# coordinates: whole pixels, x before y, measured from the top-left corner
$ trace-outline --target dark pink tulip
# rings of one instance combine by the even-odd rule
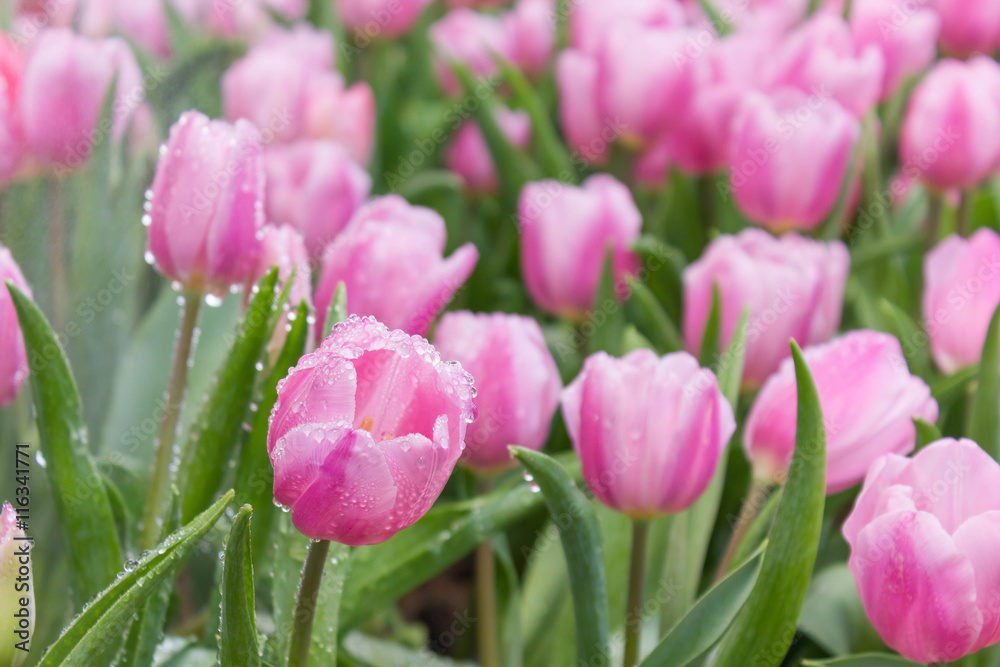
[[[12,402],[28,377],[29,369],[25,346],[18,319],[10,294],[5,283],[9,280],[22,292],[31,297],[31,291],[23,275],[8,249],[0,244],[0,408]]]
[[[851,8],[850,19],[851,30],[859,50],[871,45],[879,49],[883,57],[884,65],[881,99],[888,98],[896,92],[906,77],[917,74],[932,62],[936,55],[936,43],[940,27],[940,18],[932,8],[903,0],[854,0]]]
[[[467,120],[459,128],[445,151],[445,161],[448,167],[460,176],[468,189],[474,192],[487,193],[496,191],[499,186],[499,177],[487,144],[477,123],[472,120]],[[495,116],[498,125],[511,144],[523,149],[529,145],[531,137],[531,122],[525,111],[512,111],[504,107],[498,107]]]
[[[497,76],[498,67],[495,59],[497,55],[510,58],[510,38],[500,17],[481,13],[463,6],[449,11],[444,17],[430,26],[429,37],[439,57],[436,65],[439,79],[446,92],[453,95],[460,93],[461,87],[450,70],[453,62],[463,63],[475,77]]]
[[[338,283],[343,280],[346,287],[348,312],[373,316],[393,327],[417,335],[425,334],[437,315],[470,275],[478,259],[478,252],[472,244],[461,245],[448,259],[443,257],[446,241],[446,229],[444,219],[431,209],[409,204],[399,196],[387,195],[373,200],[358,211],[340,235],[328,246],[324,256],[322,273],[315,294],[317,312],[317,332],[321,332],[325,317]]]
[[[254,269],[260,245],[259,235],[263,222],[263,171],[259,162],[260,143],[258,133],[248,122],[241,120],[231,125],[222,121],[211,121],[198,111],[188,111],[172,126],[167,143],[162,147],[147,205],[148,215],[144,220],[148,227],[147,256],[163,274],[187,291],[223,294],[233,286],[243,284]]]
[[[398,36],[409,30],[418,19],[426,7],[431,4],[432,0],[338,0],[334,4],[344,25],[368,39]]]
[[[274,470],[274,497],[292,511],[293,525],[308,537],[355,545],[381,543],[415,522],[428,511],[441,492],[463,450],[467,424],[475,418],[472,379],[458,364],[447,364],[425,339],[388,328],[372,318],[352,317],[337,326],[317,350],[303,357],[278,386],[278,397],[270,418],[267,447]]]
[[[501,17],[507,36],[508,51],[506,55],[510,61],[528,74],[538,74],[546,69],[551,59],[556,39],[556,24],[554,20],[556,5],[554,0],[519,0],[512,9]]]
[[[1000,47],[1000,0],[931,0],[930,5],[937,11],[941,18],[941,28],[940,41],[945,50],[955,56],[964,57],[975,53],[992,54]]]
[[[701,348],[706,323],[711,309],[713,285],[718,285],[721,298],[721,337],[723,347],[729,344],[743,309],[749,309],[746,360],[742,384],[751,387],[760,386],[790,354],[789,339],[794,339],[802,346],[824,342],[833,336],[839,326],[850,260],[846,247],[839,241],[824,243],[801,237],[793,233],[776,238],[761,230],[748,229],[735,236],[720,236],[711,243],[700,258],[684,270],[684,337],[689,350],[696,354]]]
[[[445,313],[436,329],[434,344],[445,359],[458,361],[475,379],[477,392],[475,401],[479,414],[478,420],[469,426],[462,462],[481,471],[508,466],[512,460],[507,446],[514,445],[535,450],[541,449],[548,438],[552,417],[558,404],[562,383],[554,360],[547,347],[538,323],[530,317],[502,313],[476,314],[466,311]]]

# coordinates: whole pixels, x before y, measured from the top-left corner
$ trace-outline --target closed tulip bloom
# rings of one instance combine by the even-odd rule
[[[260,281],[273,267],[277,267],[279,285],[284,285],[291,278],[294,270],[295,276],[288,294],[288,302],[294,309],[303,300],[311,307],[311,276],[309,258],[302,236],[297,230],[288,225],[275,225],[269,224],[264,226],[260,235],[260,248],[255,269],[248,280],[250,286]]]
[[[469,427],[461,462],[482,471],[510,465],[512,460],[507,446],[514,445],[535,450],[541,449],[548,438],[552,417],[558,404],[562,383],[554,360],[547,347],[538,323],[530,317],[502,313],[480,314],[463,311],[446,313],[436,328],[434,344],[445,359],[458,361],[475,379],[477,392],[475,402],[480,417]]]
[[[882,54],[884,66],[881,94],[881,99],[886,99],[897,91],[906,77],[917,74],[935,60],[937,39],[940,29],[940,18],[932,8],[913,5],[904,0],[854,0],[850,14],[850,26],[856,43],[862,51],[868,46],[874,46]]]
[[[8,249],[0,244],[0,409],[13,401],[28,377],[29,369],[25,346],[16,311],[5,281],[10,281],[22,292],[30,296],[31,291],[23,275]]]
[[[198,111],[188,111],[172,126],[168,141],[162,148],[149,196],[148,217],[143,218],[148,227],[147,255],[159,271],[186,290],[200,293],[225,294],[231,286],[244,284],[255,265],[259,248],[259,231],[263,224],[263,171],[259,162],[259,138],[254,127],[242,119],[231,125],[222,121],[212,121]]]
[[[816,229],[835,206],[848,170],[848,164],[860,133],[860,124],[833,99],[821,99],[789,88],[770,95],[750,92],[734,120],[730,160],[730,186],[740,209],[755,222],[775,231],[791,229]]]
[[[345,26],[369,38],[398,36],[409,30],[432,0],[337,0],[335,6]]]
[[[112,118],[112,138],[120,139],[134,110],[140,105],[143,95],[142,76],[132,52],[123,40],[116,38],[93,40],[78,35],[67,29],[51,29],[43,32],[32,44],[25,67],[19,107],[28,148],[43,162],[51,166],[74,168],[85,163],[96,144],[102,140],[107,130],[98,126],[104,100],[113,79],[117,77]]]
[[[489,149],[477,123],[472,120],[466,120],[459,128],[445,151],[445,161],[448,167],[460,176],[468,189],[474,192],[486,193],[495,192],[499,187],[499,177]],[[512,111],[504,107],[498,107],[494,115],[497,123],[504,135],[512,145],[523,149],[528,147],[531,137],[531,123],[526,111]]]
[[[443,257],[446,241],[446,227],[443,218],[431,209],[409,204],[399,196],[391,195],[375,199],[360,209],[344,230],[326,250],[321,276],[314,296],[318,313],[317,332],[322,332],[323,322],[338,283],[343,281],[346,287],[348,312],[375,317],[389,326],[417,335],[425,334],[437,315],[470,275],[478,259],[478,252],[472,243],[461,246],[448,258]]]
[[[640,235],[642,219],[627,187],[609,175],[598,174],[590,177],[579,188],[552,180],[529,183],[522,189],[518,209],[521,234],[521,261],[524,280],[529,294],[539,307],[550,313],[581,321],[593,307],[607,251],[612,248],[616,284],[622,283],[624,276],[638,269],[638,260],[629,246]]]
[[[266,215],[269,222],[289,224],[301,232],[310,256],[318,261],[327,245],[337,236],[367,197],[371,186],[371,179],[367,172],[352,159],[344,147],[329,141],[302,140],[297,142],[269,147],[263,155],[266,174]]]
[[[24,540],[25,532],[17,526],[18,517],[12,505],[5,502],[0,511],[0,585],[5,592],[0,598],[0,630],[5,638],[0,644],[0,665],[7,667],[19,667],[27,660],[28,652],[17,647],[19,643],[24,647],[29,646],[33,635],[35,615],[34,594],[30,566],[31,543]]]
[[[975,186],[993,174],[1000,165],[1000,116],[996,113],[1000,102],[1000,66],[990,58],[979,56],[967,62],[948,59],[939,61],[911,94],[900,137],[900,155],[905,171],[917,174],[926,184],[938,189]]]
[[[941,17],[941,27],[940,42],[944,49],[952,55],[963,57],[976,53],[993,54],[1000,46],[1000,0],[932,0],[931,5]]]
[[[619,130],[613,119],[605,117],[597,102],[598,61],[595,57],[577,49],[567,49],[559,53],[556,64],[556,82],[559,100],[559,116],[561,128],[569,146],[585,160],[598,165],[604,161]]]
[[[453,95],[458,94],[462,88],[451,72],[452,63],[459,62],[466,66],[475,77],[493,76],[499,70],[495,59],[498,54],[509,58],[510,52],[509,36],[500,17],[484,14],[465,7],[457,7],[429,27],[429,37],[439,57],[436,66],[438,77],[446,93]]]
[[[330,140],[342,145],[358,164],[365,165],[370,159],[374,141],[375,107],[373,91],[367,83],[361,81],[347,87],[340,73],[330,71],[319,74],[310,81],[305,109],[304,137],[316,140]]]
[[[942,372],[950,374],[960,369],[979,363],[991,318],[1000,303],[1000,235],[985,226],[966,239],[958,235],[948,236],[925,256],[924,265],[923,317],[930,339],[932,356]]]
[[[749,310],[743,385],[757,388],[790,356],[789,339],[794,339],[803,346],[824,342],[834,335],[839,326],[851,256],[840,241],[825,243],[790,234],[777,238],[759,229],[748,229],[735,236],[721,235],[709,245],[701,257],[686,268],[683,275],[684,291],[683,331],[688,349],[695,354],[700,350],[712,303],[713,285],[718,285],[721,299],[721,345],[726,348],[731,340],[743,309]]]
[[[317,350],[301,358],[280,384],[268,431],[268,451],[274,470],[274,497],[280,503],[291,508],[293,525],[307,537],[357,545],[381,543],[420,519],[437,499],[463,450],[467,425],[474,417],[472,378],[457,364],[447,364],[425,339],[390,330],[372,318],[353,317],[338,325]]]
[[[503,26],[507,34],[508,50],[507,56],[513,64],[529,74],[538,74],[546,69],[553,53],[556,39],[555,23],[553,19],[555,15],[555,0],[518,0],[514,7],[502,17]]]
[[[0,186],[6,184],[14,174],[20,164],[24,149],[23,124],[18,109],[25,61],[25,57],[18,45],[4,33],[0,33]]]
[[[908,658],[921,663],[949,663],[1000,641],[1000,558],[1000,465],[972,440],[942,439],[923,448],[912,459],[890,454],[876,461],[868,472],[862,490],[841,530],[851,548],[849,565],[868,616],[886,644]]]
[[[828,496],[860,483],[872,463],[886,453],[905,455],[913,450],[917,438],[913,418],[918,417],[931,423],[937,420],[938,407],[927,385],[908,371],[899,340],[895,336],[869,330],[857,330],[824,344],[805,348],[804,357],[816,384],[825,424],[827,460],[826,487]],[[794,364],[787,358],[776,373],[764,384],[750,411],[743,435],[744,448],[758,479],[773,483],[782,479],[788,468],[795,445],[797,414],[797,397]]]
[[[564,389],[561,401],[566,427],[582,463],[583,478],[598,499],[611,508],[637,519],[679,512],[693,504],[710,483],[728,441],[736,427],[731,407],[719,390],[715,375],[684,351],[659,357],[649,349],[638,349],[619,359],[600,352],[588,357],[579,376]]]
[[[619,23],[634,23],[646,26],[683,26],[687,18],[683,3],[676,0],[621,0],[611,3],[600,0],[578,0],[567,17],[570,43],[572,47],[592,55],[598,54],[608,36],[610,27]]]

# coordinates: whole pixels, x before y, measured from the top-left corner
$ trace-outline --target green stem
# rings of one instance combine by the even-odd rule
[[[716,193],[714,185],[714,177],[711,173],[697,178],[697,187],[699,208],[706,237],[711,238],[711,230],[715,229],[716,225]]]
[[[727,575],[733,563],[734,558],[760,510],[765,504],[771,485],[767,482],[754,478],[751,484],[751,489],[742,507],[736,527],[728,543],[716,573],[715,579],[716,583]]]
[[[956,231],[961,236],[967,236],[968,228],[969,212],[972,197],[970,191],[962,190],[960,196],[956,217]]]
[[[637,518],[633,523],[632,549],[629,574],[628,597],[626,610],[625,629],[624,667],[632,667],[638,663],[643,612],[645,564],[649,529],[649,521]]]
[[[302,572],[293,615],[293,623],[287,667],[307,667],[309,660],[309,652],[312,628],[314,621],[320,584],[330,545],[329,540],[314,540],[310,543],[305,563]]]
[[[49,255],[53,318],[54,328],[58,331],[62,331],[67,319],[68,304],[66,270],[65,226],[63,190],[63,182],[57,178],[53,183],[51,193],[51,214],[49,220]]]
[[[500,662],[499,655],[498,625],[496,608],[495,561],[492,539],[479,545],[476,552],[475,571],[476,580],[478,653],[481,667],[499,667]],[[492,485],[490,480],[480,477],[478,482],[480,496],[488,493]]]
[[[943,205],[942,196],[936,193],[929,193],[927,225],[927,247],[930,248],[936,244],[940,229],[941,220],[943,212]]]
[[[145,550],[153,548],[159,540],[163,511],[170,482],[170,469],[182,401],[186,390],[189,362],[194,342],[196,326],[202,300],[201,294],[184,294],[183,314],[168,387],[166,404],[163,410],[154,461],[154,466],[143,514],[142,531],[140,538],[140,549]]]

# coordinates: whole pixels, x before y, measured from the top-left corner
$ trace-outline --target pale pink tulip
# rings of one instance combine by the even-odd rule
[[[445,151],[445,162],[448,167],[460,176],[469,190],[481,193],[495,192],[499,186],[499,178],[489,149],[477,123],[472,120],[466,120],[458,129]],[[531,137],[531,125],[529,115],[523,111],[512,111],[504,107],[498,107],[494,115],[500,129],[511,144],[523,149],[528,147]]]
[[[9,280],[22,292],[31,297],[31,291],[20,269],[7,248],[0,244],[0,408],[12,402],[24,384],[29,374],[29,366],[23,337],[12,299],[5,283]]]
[[[325,72],[312,79],[306,96],[304,136],[313,139],[327,139],[343,145],[358,164],[364,165],[368,163],[373,148],[376,111],[373,91],[366,82],[360,81],[348,87],[338,72]]]
[[[867,46],[874,46],[882,54],[884,65],[881,98],[886,99],[895,93],[907,77],[917,74],[932,62],[936,56],[936,43],[940,27],[940,18],[932,8],[903,0],[853,0],[850,16],[850,26],[857,46],[863,52]]]
[[[551,59],[556,39],[556,24],[554,20],[556,4],[554,0],[519,0],[512,9],[501,17],[507,36],[508,51],[506,55],[512,63],[530,75],[539,74],[546,69]]]
[[[441,85],[448,94],[454,95],[460,93],[461,87],[451,71],[452,64],[457,62],[465,65],[476,78],[497,77],[498,69],[496,59],[498,55],[509,59],[511,50],[509,36],[500,17],[480,13],[466,7],[460,7],[449,11],[444,17],[430,26],[429,37],[438,56],[436,67]]]
[[[419,18],[425,8],[431,4],[432,0],[337,0],[334,4],[344,25],[368,39],[398,36],[408,31]]]

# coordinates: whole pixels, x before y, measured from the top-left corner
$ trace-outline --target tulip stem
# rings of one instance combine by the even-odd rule
[[[475,569],[476,582],[478,655],[482,667],[499,667],[499,646],[496,609],[495,558],[492,540],[487,540],[479,545],[476,552]],[[480,477],[478,481],[479,494],[484,495],[490,491],[492,485],[490,480]]]
[[[930,248],[936,244],[940,228],[941,219],[943,211],[943,201],[942,196],[936,193],[930,193],[928,203],[927,236],[927,247]]]
[[[766,481],[754,478],[751,484],[750,492],[744,502],[734,531],[727,545],[717,570],[715,579],[716,583],[725,577],[733,564],[733,560],[755,519],[764,505],[772,485]]]
[[[966,190],[961,190],[959,197],[959,202],[956,214],[956,232],[961,236],[967,236],[969,213],[972,197],[970,192]]]
[[[643,613],[646,558],[649,528],[649,520],[635,519],[633,523],[632,548],[630,566],[625,625],[624,667],[632,667],[638,663]]]
[[[67,282],[65,269],[66,263],[64,202],[63,197],[63,183],[57,178],[52,185],[51,200],[52,213],[49,218],[49,254],[53,320],[55,330],[61,330],[66,323],[67,315]]]
[[[166,403],[163,409],[152,474],[143,514],[142,531],[140,538],[140,549],[145,550],[153,548],[159,540],[162,514],[170,481],[170,470],[180,410],[187,384],[189,361],[194,343],[196,327],[202,299],[200,294],[185,294],[182,309],[182,321],[178,336],[167,393]]]
[[[302,572],[293,614],[293,623],[289,649],[288,667],[307,667],[308,663],[312,629],[315,617],[319,589],[325,564],[330,546],[330,540],[311,540]]]

